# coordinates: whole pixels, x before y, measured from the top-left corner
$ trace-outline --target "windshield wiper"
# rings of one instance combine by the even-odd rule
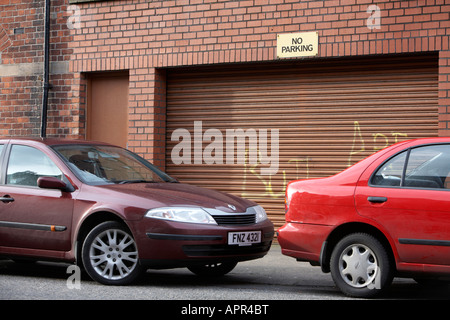
[[[120,184],[124,184],[141,183],[156,183],[156,182],[152,180],[147,180],[140,179],[136,180],[123,180],[115,183]]]

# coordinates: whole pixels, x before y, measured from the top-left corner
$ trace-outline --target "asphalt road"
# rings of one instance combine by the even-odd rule
[[[196,302],[212,300],[219,301],[232,301],[308,300],[355,300],[346,297],[337,290],[329,274],[323,274],[318,267],[311,267],[308,263],[298,262],[295,259],[282,255],[279,245],[274,245],[268,255],[262,259],[240,263],[232,272],[223,277],[215,279],[204,279],[194,275],[188,269],[149,270],[139,282],[131,286],[119,287],[101,285],[89,279],[86,275],[82,274],[80,283],[71,280],[72,272],[67,272],[68,264],[42,262],[34,263],[18,263],[8,260],[0,260],[0,300],[165,300],[183,300]],[[391,288],[383,300],[450,299],[450,288],[423,287],[410,279],[395,279]]]

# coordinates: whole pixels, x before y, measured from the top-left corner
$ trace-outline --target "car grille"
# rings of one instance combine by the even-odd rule
[[[213,215],[213,217],[219,226],[220,225],[247,225],[256,223],[256,215],[254,214],[242,214],[240,215]]]

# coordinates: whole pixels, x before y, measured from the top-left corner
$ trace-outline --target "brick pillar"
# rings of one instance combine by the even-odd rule
[[[450,136],[450,51],[440,51],[439,58],[439,136]]]
[[[165,166],[165,141],[166,109],[166,79],[165,70],[153,68],[130,69],[129,113],[129,149],[139,154],[160,168],[164,170]]]

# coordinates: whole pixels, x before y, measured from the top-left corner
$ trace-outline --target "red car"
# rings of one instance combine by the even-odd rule
[[[192,272],[202,275],[222,275],[232,270],[239,261],[261,258],[269,251],[273,237],[274,229],[263,208],[250,201],[233,196],[180,183],[138,156],[122,148],[100,143],[51,139],[0,139],[0,255],[15,259],[58,260],[83,264],[86,271],[95,280],[104,284],[122,285],[130,283],[148,268],[188,267]]]
[[[342,172],[332,177],[290,182],[286,191],[286,223],[278,232],[278,238],[283,254],[320,266],[324,272],[330,272],[337,287],[347,295],[359,297],[373,297],[389,287],[394,276],[411,277],[419,281],[450,276],[450,138],[429,138],[406,141],[396,144],[374,154]]]

